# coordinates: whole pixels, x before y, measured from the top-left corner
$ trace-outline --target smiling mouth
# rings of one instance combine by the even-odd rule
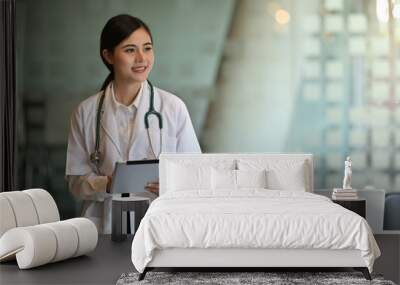
[[[141,67],[136,67],[132,68],[132,71],[136,73],[142,73],[146,71],[147,69],[147,67],[145,66],[139,66]]]

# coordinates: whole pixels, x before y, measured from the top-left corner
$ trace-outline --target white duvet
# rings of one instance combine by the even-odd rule
[[[381,254],[367,222],[358,215],[334,203],[327,198],[319,195],[296,191],[288,191],[248,189],[237,191],[220,191],[216,194],[196,191],[188,191],[167,193],[155,200],[151,205],[140,225],[132,243],[132,261],[136,269],[141,273],[152,259],[154,250],[169,248],[259,248],[344,249],[359,249],[367,267],[372,271],[374,260]]]

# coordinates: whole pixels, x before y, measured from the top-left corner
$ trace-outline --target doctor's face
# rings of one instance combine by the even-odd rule
[[[112,53],[105,51],[105,57],[109,63],[113,65],[115,77],[124,80],[132,82],[142,82],[146,80],[153,66],[154,60],[154,56],[152,42],[150,36],[144,28],[140,28],[134,32],[115,47]]]

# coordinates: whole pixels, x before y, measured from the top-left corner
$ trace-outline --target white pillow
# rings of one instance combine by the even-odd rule
[[[168,174],[167,187],[168,191],[181,191],[197,189],[211,189],[211,167],[203,166],[190,166],[190,167],[183,165],[172,163],[168,163]]]
[[[213,190],[223,189],[228,190],[236,190],[242,188],[267,188],[267,178],[265,169],[261,170],[231,170],[215,169],[213,168],[211,172],[212,173],[211,177],[212,185]]]
[[[275,190],[307,191],[311,191],[311,187],[309,182],[306,178],[307,174],[306,167],[306,161],[302,160],[283,160],[279,159],[275,160],[267,159],[269,160],[257,159],[239,159],[238,162],[238,168],[241,170],[260,170],[267,169],[267,188]]]
[[[211,173],[212,188],[213,190],[224,189],[235,190],[236,188],[236,170],[222,169],[218,169],[212,168]]]
[[[237,182],[237,188],[267,188],[267,172],[264,168],[263,170],[236,170]]]

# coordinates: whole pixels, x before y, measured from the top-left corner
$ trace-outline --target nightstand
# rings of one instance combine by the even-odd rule
[[[115,196],[112,200],[112,233],[111,237],[112,241],[117,241],[117,242],[126,240],[127,235],[122,233],[122,227],[123,229],[122,220],[122,216],[123,212],[132,211],[135,213],[135,231],[138,229],[139,225],[147,210],[149,206],[150,202],[150,198],[146,197],[133,196],[127,197],[121,197]]]
[[[366,200],[364,199],[344,200],[340,200],[332,199],[333,202],[338,204],[345,208],[354,212],[361,216],[361,217],[366,218]]]

